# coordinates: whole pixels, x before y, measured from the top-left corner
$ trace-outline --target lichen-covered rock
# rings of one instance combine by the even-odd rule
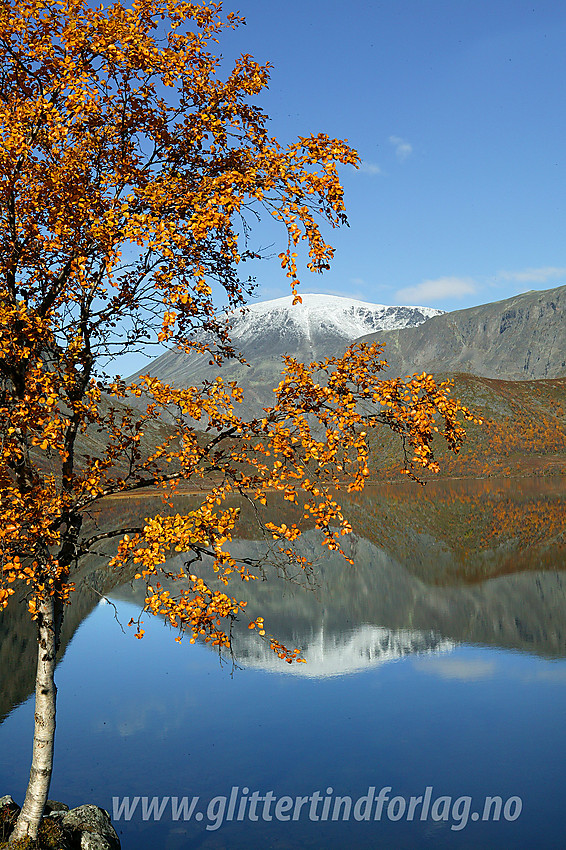
[[[0,842],[5,841],[11,832],[20,810],[20,807],[18,806],[10,795],[6,795],[0,798]]]
[[[64,803],[52,800],[47,800],[45,807],[44,814],[49,815],[55,812],[66,812],[70,811],[70,807]]]
[[[80,846],[81,850],[115,850],[116,844],[112,842],[105,836],[98,833],[91,833],[83,832],[81,836],[81,842]]]
[[[57,850],[106,850],[120,850],[120,842],[117,834],[112,825],[108,812],[94,805],[89,804],[70,809],[66,804],[52,800],[46,802],[44,817],[40,826],[38,838],[40,847],[57,848]],[[0,844],[8,838],[19,813],[20,808],[9,794],[0,798]]]
[[[66,812],[61,819],[62,825],[74,833],[81,833],[81,850],[120,850],[120,843],[117,834],[112,825],[108,812],[94,805],[87,804]]]

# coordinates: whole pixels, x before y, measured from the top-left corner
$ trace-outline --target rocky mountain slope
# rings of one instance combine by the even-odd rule
[[[380,331],[363,337],[363,341],[378,341],[386,344],[385,356],[390,366],[390,375],[401,375],[417,372],[465,372],[486,377],[514,380],[566,377],[566,285],[543,291],[532,291],[497,302],[435,316],[416,328],[404,328]]]

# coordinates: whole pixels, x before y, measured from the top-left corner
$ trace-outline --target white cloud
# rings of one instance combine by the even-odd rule
[[[480,659],[469,659],[447,658],[445,659],[421,659],[413,663],[415,667],[419,671],[426,673],[430,673],[448,679],[454,679],[466,681],[474,681],[492,677],[496,672],[496,666],[494,662]]]
[[[359,172],[373,176],[379,176],[384,174],[381,168],[378,164],[367,161],[362,161],[359,167]]]
[[[411,154],[413,149],[410,143],[400,137],[392,135],[389,138],[390,143],[395,147],[395,152],[398,160],[401,162],[405,161]]]
[[[522,283],[546,283],[547,281],[566,277],[566,268],[554,267],[542,267],[540,268],[529,268],[518,271],[502,271],[498,273],[497,277],[504,280]]]
[[[398,290],[395,297],[399,304],[402,300],[406,303],[417,303],[439,299],[454,298],[460,298],[476,292],[476,286],[473,280],[469,278],[447,277],[425,280],[416,286],[408,287]]]

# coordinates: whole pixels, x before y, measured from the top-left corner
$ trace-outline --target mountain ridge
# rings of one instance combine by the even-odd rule
[[[418,327],[384,330],[360,337],[356,342],[385,342],[385,358],[389,365],[388,375],[395,376],[418,372],[464,372],[484,377],[508,380],[525,380],[566,376],[566,285],[546,290],[534,290],[499,301],[431,317]]]

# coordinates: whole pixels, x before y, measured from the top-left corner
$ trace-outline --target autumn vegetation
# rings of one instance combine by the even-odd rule
[[[566,378],[541,379],[526,381],[509,381],[466,374],[452,375],[455,394],[470,408],[478,412],[482,421],[481,427],[471,422],[468,427],[466,443],[456,456],[440,447],[437,456],[442,465],[442,477],[459,478],[511,478],[561,476],[566,468]],[[380,431],[371,437],[371,480],[403,480],[403,466],[399,462],[395,443],[387,433]],[[422,477],[430,479],[425,470]]]
[[[354,346],[343,357],[305,365],[286,357],[274,403],[260,418],[245,422],[236,412],[241,389],[222,380],[222,361],[234,355],[223,308],[242,309],[253,286],[245,269],[262,258],[251,240],[257,216],[273,216],[282,226],[283,243],[279,257],[300,309],[298,257],[304,247],[308,271],[324,272],[334,256],[321,231],[321,222],[332,228],[346,222],[337,164],[357,166],[358,156],[346,143],[319,133],[284,146],[268,134],[266,116],[253,102],[269,79],[269,69],[242,55],[223,79],[216,45],[222,33],[241,23],[237,15],[223,15],[219,6],[164,0],[136,0],[130,9],[118,3],[97,9],[82,0],[8,0],[0,9],[0,309],[1,553],[0,606],[5,606],[18,583],[27,585],[27,604],[38,631],[38,663],[33,761],[27,795],[10,841],[36,837],[51,778],[55,717],[54,660],[64,612],[73,599],[73,574],[81,560],[103,542],[116,541],[112,568],[131,563],[146,586],[145,610],[164,615],[182,634],[228,648],[230,619],[244,616],[245,601],[207,586],[197,569],[202,556],[211,555],[222,583],[254,581],[254,564],[231,557],[228,546],[239,519],[239,508],[225,501],[235,495],[262,507],[276,491],[295,509],[296,520],[285,524],[272,515],[262,523],[283,554],[303,565],[292,549],[303,518],[321,531],[324,545],[334,550],[350,527],[337,500],[337,490],[361,491],[369,474],[369,433],[383,425],[400,438],[406,471],[437,468],[431,441],[438,433],[455,452],[465,436],[460,420],[472,415],[450,395],[450,386],[424,374],[404,380],[381,380],[382,347]],[[113,357],[155,344],[207,352],[218,365],[218,378],[202,387],[172,388],[148,374],[130,385],[113,373]],[[148,488],[162,490],[164,510],[129,528],[117,517],[112,529],[88,529],[84,519],[103,499]],[[176,487],[188,482],[204,489],[200,506],[184,515],[169,507]],[[171,551],[187,552],[187,566],[177,574],[178,594],[163,590],[159,580]],[[282,646],[260,617],[250,623],[284,660],[298,659],[298,650]],[[89,435],[97,435],[101,451],[86,452]]]

